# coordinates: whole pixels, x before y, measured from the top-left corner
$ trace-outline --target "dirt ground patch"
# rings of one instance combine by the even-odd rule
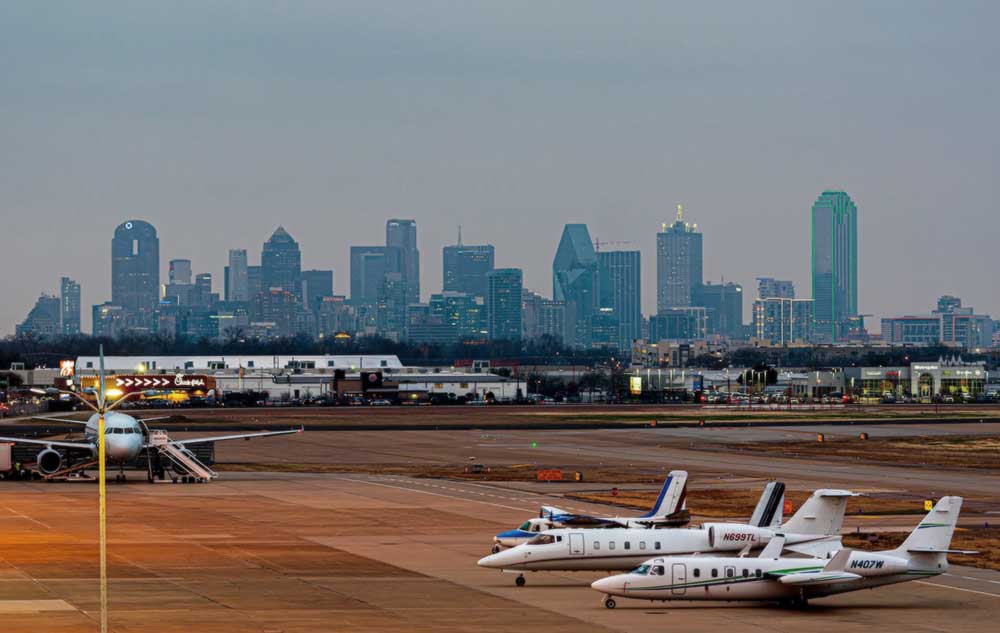
[[[738,449],[742,452],[773,453],[779,446],[783,457],[851,461],[862,461],[866,463],[886,463],[922,467],[928,466],[970,469],[1000,469],[1000,436],[918,436],[901,438],[853,439],[828,439],[822,442],[816,440],[781,442],[752,442],[741,444]],[[708,446],[698,446],[703,450],[713,450]]]

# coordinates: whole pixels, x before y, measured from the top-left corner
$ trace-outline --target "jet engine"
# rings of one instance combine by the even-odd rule
[[[772,530],[747,525],[733,524],[707,524],[709,547],[718,551],[741,550],[748,544],[755,548],[762,547],[768,543],[774,534]]]
[[[64,458],[62,454],[51,448],[47,448],[38,453],[36,460],[38,470],[44,474],[48,475],[56,472],[62,469],[64,462]]]

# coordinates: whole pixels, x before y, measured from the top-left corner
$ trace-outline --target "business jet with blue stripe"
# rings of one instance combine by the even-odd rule
[[[825,556],[842,549],[840,531],[848,498],[854,495],[847,490],[816,490],[785,525],[776,524],[772,513],[755,511],[757,525],[732,523],[707,523],[695,528],[677,528],[655,529],[617,528],[586,530],[561,528],[544,531],[521,545],[490,555],[478,561],[479,566],[520,573],[514,582],[520,586],[525,584],[523,571],[622,571],[630,569],[654,555],[667,556],[700,554],[710,556],[725,556],[737,552],[749,552],[765,547],[778,533],[782,534],[782,549],[809,556]],[[780,504],[772,500],[783,498],[784,486],[778,482],[771,482],[757,507],[780,508]]]
[[[628,527],[642,528],[659,527],[676,527],[686,525],[690,520],[690,515],[685,508],[686,486],[688,475],[686,471],[677,470],[669,473],[653,507],[648,513],[635,517],[598,517],[571,513],[552,506],[542,506],[538,517],[527,520],[517,528],[499,533],[494,538],[493,553],[522,544],[538,534],[549,529],[567,527],[593,528]]]
[[[615,597],[665,601],[670,600],[763,601],[805,605],[811,599],[930,577],[944,573],[948,568],[947,553],[972,554],[976,552],[949,549],[963,500],[956,496],[941,498],[933,509],[897,549],[878,552],[870,552],[842,549],[828,558],[782,558],[786,535],[776,535],[756,557],[665,556],[649,559],[629,573],[612,576],[595,581],[591,587],[606,595],[605,607],[616,607]]]

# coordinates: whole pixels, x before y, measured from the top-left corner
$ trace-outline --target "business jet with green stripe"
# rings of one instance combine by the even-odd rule
[[[933,509],[897,549],[878,552],[867,552],[845,549],[839,551],[830,558],[781,558],[786,536],[778,535],[755,557],[664,556],[650,559],[630,572],[604,578],[592,583],[592,587],[606,595],[605,607],[616,607],[615,597],[665,601],[670,600],[759,601],[806,604],[811,599],[903,582],[941,574],[948,568],[947,553],[976,553],[949,549],[962,504],[962,497],[951,496],[940,499]]]
[[[696,528],[643,529],[639,528],[572,529],[564,528],[544,531],[525,543],[478,560],[478,566],[520,573],[515,581],[518,586],[525,584],[524,571],[622,571],[630,569],[653,556],[688,555],[698,553],[708,556],[726,556],[741,552],[760,551],[779,533],[783,533],[782,548],[807,556],[825,556],[842,548],[839,531],[842,524],[847,501],[854,493],[849,491],[823,489],[815,492],[786,523],[772,522],[771,513],[759,518],[756,511],[753,517],[761,523],[708,523]],[[776,488],[769,486],[765,493],[765,499],[784,490],[783,486]]]

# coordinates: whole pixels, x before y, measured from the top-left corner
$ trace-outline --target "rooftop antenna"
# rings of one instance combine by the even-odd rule
[[[683,219],[683,205],[679,203],[677,205],[677,221],[682,223]]]
[[[457,245],[461,246],[462,244],[462,226],[460,223],[458,226],[458,240]]]

